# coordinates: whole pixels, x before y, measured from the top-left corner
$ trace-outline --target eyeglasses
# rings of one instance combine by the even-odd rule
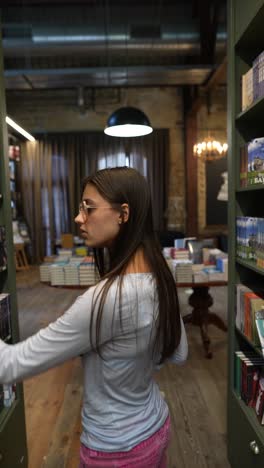
[[[98,209],[112,209],[115,207],[120,207],[120,204],[113,204],[110,206],[96,206],[88,204],[87,204],[85,200],[82,200],[79,205],[79,213],[83,215],[85,218],[92,213],[93,210]]]

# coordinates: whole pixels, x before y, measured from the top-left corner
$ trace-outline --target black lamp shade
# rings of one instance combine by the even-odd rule
[[[140,110],[136,108],[132,107],[123,107],[118,109],[108,117],[107,126],[104,130],[106,134],[113,136],[129,137],[145,135],[152,132],[152,128],[149,120],[145,114]]]

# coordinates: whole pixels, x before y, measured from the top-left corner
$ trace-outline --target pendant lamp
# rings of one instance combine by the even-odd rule
[[[145,114],[140,110],[136,108],[132,107],[122,107],[113,112],[108,119],[106,128],[104,129],[104,133],[111,136],[120,137],[134,137],[146,135],[153,131],[149,120]]]

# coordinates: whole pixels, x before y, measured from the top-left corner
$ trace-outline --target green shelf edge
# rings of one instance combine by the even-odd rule
[[[19,403],[17,399],[12,403],[12,405],[11,406],[6,408],[4,407],[0,412],[0,433],[1,433],[7,419],[12,414],[10,413],[14,412],[18,404]]]
[[[261,268],[256,266],[254,262],[242,260],[243,259],[236,258],[236,263],[237,263],[258,273],[264,276],[264,269]]]
[[[264,426],[261,425],[256,416],[254,408],[248,407],[241,398],[236,392],[234,389],[232,392],[240,407],[243,412],[254,429],[254,430],[258,437],[264,445]]]

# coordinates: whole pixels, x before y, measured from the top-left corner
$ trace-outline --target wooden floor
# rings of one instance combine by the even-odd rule
[[[189,344],[189,359],[183,367],[168,364],[156,376],[157,380],[170,408],[172,423],[172,438],[168,454],[168,468],[229,468],[226,453],[226,390],[227,368],[227,338],[225,333],[211,326],[210,334],[213,344],[213,360],[204,359],[199,330],[195,327],[187,324],[187,332]],[[80,413],[82,394],[82,371],[79,359],[75,359],[61,366],[29,380],[24,383],[29,461],[29,468],[78,468],[79,439],[81,430],[80,421]],[[82,291],[76,290],[50,287],[39,282],[38,270],[33,268],[27,273],[17,272],[17,287],[21,338],[25,338],[58,317]],[[215,301],[213,309],[226,320],[226,287],[213,289]],[[188,292],[180,291],[180,302],[183,315],[191,310],[187,306]]]

